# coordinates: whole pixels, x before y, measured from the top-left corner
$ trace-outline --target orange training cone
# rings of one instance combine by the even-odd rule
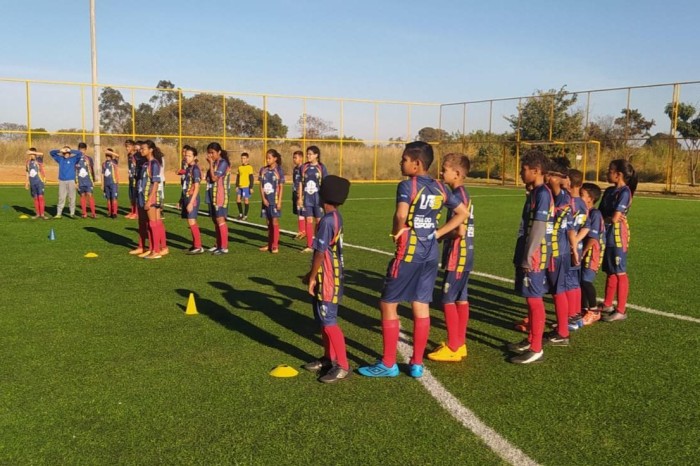
[[[190,292],[187,305],[185,313],[187,315],[197,315],[198,313],[196,306],[194,295],[195,294],[191,293]]]

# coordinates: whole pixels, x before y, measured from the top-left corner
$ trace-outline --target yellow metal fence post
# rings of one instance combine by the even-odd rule
[[[343,151],[344,129],[344,102],[341,98],[340,103],[340,132],[339,137],[340,141],[339,146],[339,176],[343,177],[342,176],[343,170]]]
[[[263,161],[265,160],[265,156],[267,152],[268,148],[268,122],[267,113],[268,115],[267,108],[267,97],[265,94],[263,97],[263,152],[262,157],[263,155]]]
[[[135,107],[135,103],[134,90],[132,87],[131,92],[131,113],[132,119],[131,124],[132,134],[131,136],[132,140],[136,140],[136,128]]]
[[[181,156],[183,144],[182,143],[182,89],[178,88],[178,152]]]
[[[86,140],[86,130],[85,115],[84,94],[84,86],[80,86],[81,94],[81,113],[82,135],[82,141],[85,142]]]
[[[377,175],[378,153],[378,105],[375,101],[374,108],[374,139],[373,143],[374,147],[373,175],[373,181],[377,182]]]

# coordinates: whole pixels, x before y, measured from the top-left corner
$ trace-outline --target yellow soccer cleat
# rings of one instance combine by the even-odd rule
[[[446,344],[442,343],[442,344],[435,349],[435,350],[427,355],[428,359],[433,361],[444,362],[458,362],[462,360],[464,356],[463,357],[460,353],[461,346],[457,351],[452,351]],[[465,355],[466,353],[466,346],[465,348]]]
[[[466,358],[468,355],[467,347],[465,343],[458,348],[457,353],[464,358]]]

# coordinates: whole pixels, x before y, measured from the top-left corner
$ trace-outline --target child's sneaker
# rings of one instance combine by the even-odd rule
[[[535,352],[529,350],[521,354],[511,357],[508,361],[515,364],[527,364],[541,362],[543,359],[543,351]]]
[[[627,319],[627,315],[626,313],[622,313],[616,310],[614,312],[602,317],[603,322],[610,322],[623,321]]]
[[[526,317],[525,318],[515,324],[515,329],[519,331],[524,333],[528,333],[529,331],[529,319],[530,318]]]
[[[314,251],[313,248],[307,247],[303,249],[302,248],[301,253],[307,254],[305,253],[312,253]]]
[[[243,218],[243,214],[241,213],[240,212],[237,218],[238,220],[242,220]]]
[[[218,247],[217,246],[213,246],[213,247],[207,249],[208,252],[214,252],[218,250]]]
[[[583,320],[581,316],[582,315],[577,315],[569,317],[568,327],[570,331],[575,331],[581,328],[583,328]]]
[[[601,303],[598,307],[598,311],[604,314],[610,314],[614,312],[615,312],[615,310],[614,306],[605,306],[605,305]]]
[[[569,337],[562,337],[555,331],[547,333],[543,337],[543,343],[552,345],[553,346],[569,346]]]
[[[349,369],[347,370],[336,364],[324,375],[318,378],[319,381],[323,383],[332,383],[349,378],[352,374],[352,371]]]
[[[202,254],[205,252],[203,248],[192,248],[187,252],[185,253],[188,255],[195,255]]]
[[[409,375],[414,378],[421,378],[424,374],[424,365],[422,364],[409,364]]]
[[[521,354],[526,352],[530,350],[531,345],[528,339],[524,339],[520,342],[510,343],[505,346],[509,351]]]
[[[368,366],[359,367],[358,372],[362,375],[368,377],[397,377],[399,374],[399,369],[396,363],[389,367],[383,364],[382,360],[378,360],[375,364]]]
[[[585,314],[582,320],[583,320],[583,325],[586,326],[591,325],[601,319],[601,315],[599,311],[589,310],[585,313]]]
[[[331,369],[334,365],[332,361],[326,357],[322,357],[301,366],[304,369],[308,371],[313,373],[317,373]]]
[[[229,251],[230,250],[221,248],[216,250],[211,254],[216,255],[221,255],[228,254]]]
[[[460,353],[459,348],[457,351],[453,351],[444,342],[432,352],[427,355],[428,359],[433,361],[444,362],[457,362],[462,361],[463,357]]]

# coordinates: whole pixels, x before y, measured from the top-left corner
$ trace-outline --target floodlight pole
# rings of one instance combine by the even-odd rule
[[[97,60],[96,37],[95,14],[95,0],[90,0],[90,23],[91,45],[92,90],[93,138],[95,169],[96,181],[100,181],[102,176],[101,171],[100,129],[99,106],[97,88]]]

